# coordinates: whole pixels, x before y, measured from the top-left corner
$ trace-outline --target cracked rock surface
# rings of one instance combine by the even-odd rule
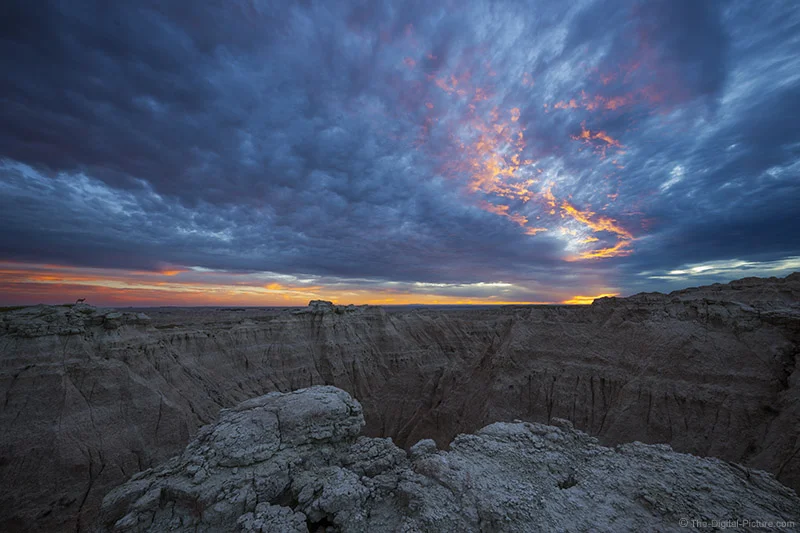
[[[800,498],[771,475],[718,460],[677,453],[665,445],[626,444],[611,448],[599,445],[596,439],[574,429],[569,421],[554,419],[555,426],[523,422],[490,424],[473,435],[457,435],[447,452],[438,450],[433,440],[424,440],[412,447],[408,454],[386,439],[358,436],[364,422],[361,405],[342,390],[329,386],[317,386],[285,394],[273,393],[241,403],[233,409],[222,411],[217,423],[204,427],[181,455],[156,468],[141,472],[106,496],[96,526],[98,531],[123,531],[364,532],[395,532],[653,531],[682,531],[681,519],[710,521],[736,519],[800,522]]]

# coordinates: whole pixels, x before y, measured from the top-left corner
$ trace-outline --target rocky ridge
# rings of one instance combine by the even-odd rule
[[[284,394],[274,392],[221,412],[218,423],[204,427],[181,455],[158,467],[138,474],[105,497],[96,529],[104,531],[138,531],[349,532],[462,532],[607,531],[684,531],[687,521],[745,520],[772,524],[774,530],[797,531],[800,526],[800,498],[768,474],[721,461],[676,453],[667,445],[624,444],[613,449],[599,445],[597,439],[574,429],[569,421],[554,419],[555,426],[523,422],[491,424],[472,435],[458,435],[445,452],[429,439],[413,445],[408,454],[387,439],[358,436],[364,421],[360,404],[339,388],[319,386]]]
[[[293,314],[297,315],[302,314],[323,314],[327,312],[332,312],[337,314],[363,312],[375,307],[373,306],[363,305],[357,306],[353,304],[345,305],[334,305],[331,301],[321,300],[311,300],[306,308],[304,308],[293,311]]]
[[[120,312],[113,309],[99,309],[90,305],[82,304],[56,306],[40,305],[21,308],[0,315],[0,334],[25,338],[39,337],[53,335],[78,335],[87,333],[88,329],[99,326],[107,330],[117,329],[125,325],[146,325],[150,324],[150,318],[143,312]]]
[[[363,404],[366,437],[390,437],[404,449],[427,437],[444,447],[459,433],[472,432],[493,422],[519,419],[542,424],[562,417],[608,446],[629,442],[668,443],[677,451],[720,458],[773,473],[783,484],[800,489],[800,274],[781,279],[750,279],[725,285],[596,301],[592,306],[514,306],[489,308],[415,309],[363,307],[340,312],[324,303],[305,309],[147,309],[148,320],[132,312],[96,309],[88,306],[29,308],[0,312],[0,481],[16,490],[0,493],[0,531],[84,531],[97,515],[102,495],[132,475],[161,463],[184,448],[198,428],[215,420],[220,410],[272,391],[284,392],[316,385],[334,385],[353,395]]]

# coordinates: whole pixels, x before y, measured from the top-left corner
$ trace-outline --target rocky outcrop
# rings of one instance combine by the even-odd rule
[[[800,497],[767,474],[715,459],[705,459],[673,452],[669,446],[634,443],[608,448],[562,419],[553,420],[559,427],[528,423],[495,423],[471,435],[459,435],[445,452],[429,439],[412,446],[408,455],[388,439],[358,437],[364,421],[360,404],[343,391],[332,387],[314,387],[286,394],[272,393],[222,411],[218,423],[204,427],[182,454],[159,467],[138,474],[104,498],[97,530],[135,532],[151,531],[314,532],[435,531],[439,532],[630,531],[682,531],[691,523],[743,521],[773,524],[772,529],[800,531]]]
[[[151,319],[143,312],[121,312],[111,309],[99,309],[86,304],[70,305],[53,306],[41,305],[21,308],[0,315],[0,333],[13,337],[31,338],[54,335],[63,336],[84,334],[94,326],[101,326],[107,330],[114,330],[126,325],[148,325]]]
[[[368,310],[371,306],[366,305],[356,306],[352,304],[346,305],[336,305],[329,301],[323,300],[311,300],[306,308],[295,310],[293,314],[306,314],[310,313],[317,314],[322,314],[332,312],[338,314],[358,312]]]
[[[0,313],[0,481],[16,490],[0,493],[0,530],[81,531],[96,517],[103,494],[135,473],[156,465],[182,450],[200,426],[214,421],[220,410],[266,393],[326,384],[344,389],[363,404],[366,437],[390,437],[403,449],[429,437],[444,448],[458,433],[471,432],[497,421],[522,420],[544,424],[562,417],[608,446],[627,442],[668,443],[677,451],[720,458],[771,472],[786,485],[800,489],[800,300],[800,275],[709,288],[598,301],[592,306],[517,306],[486,308],[398,309],[358,307],[356,312],[338,312],[322,304],[317,310],[243,309],[147,309],[148,321],[128,312],[107,317],[114,310],[38,307]]]

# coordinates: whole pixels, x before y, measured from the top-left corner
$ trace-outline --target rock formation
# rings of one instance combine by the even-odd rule
[[[311,300],[306,308],[300,309],[293,312],[295,314],[306,314],[311,313],[322,314],[328,312],[333,312],[338,314],[355,312],[367,310],[371,307],[366,305],[358,306],[351,304],[345,306],[341,305],[336,305],[329,301],[323,300]]]
[[[85,334],[93,327],[100,326],[108,330],[117,329],[124,325],[148,325],[151,319],[143,312],[121,312],[111,309],[102,310],[89,305],[79,303],[74,305],[51,306],[41,305],[21,308],[0,317],[0,330],[7,336],[13,337],[30,338],[49,336],[55,335],[64,336]]]
[[[0,492],[0,531],[84,531],[97,515],[102,496],[137,472],[157,465],[185,447],[198,428],[215,420],[220,410],[273,391],[285,392],[315,385],[334,385],[353,395],[363,404],[366,437],[390,437],[404,449],[427,437],[445,447],[454,437],[498,421],[521,420],[544,423],[563,417],[608,446],[635,441],[670,444],[677,451],[720,458],[771,472],[785,485],[800,489],[800,273],[781,279],[754,279],[676,292],[599,300],[590,306],[525,306],[437,309],[387,309],[359,306],[355,312],[340,312],[321,304],[301,311],[273,309],[148,309],[145,314],[85,306],[39,306],[0,313],[0,429],[0,480],[15,490]]]
[[[389,439],[358,437],[364,421],[360,404],[343,391],[327,385],[284,394],[274,392],[221,412],[218,423],[204,427],[181,455],[154,469],[139,473],[104,499],[97,530],[134,532],[153,531],[307,532],[328,531],[359,532],[393,531],[414,532],[639,531],[682,531],[691,522],[747,521],[773,524],[773,529],[800,530],[800,498],[770,475],[716,459],[705,459],[673,452],[669,446],[634,443],[607,449],[565,420],[555,419],[559,427],[520,422],[491,424],[472,435],[458,435],[447,451],[439,451],[431,439],[413,445],[408,455]]]

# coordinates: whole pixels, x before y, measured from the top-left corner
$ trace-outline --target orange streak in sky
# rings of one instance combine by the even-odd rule
[[[659,101],[662,97],[661,93],[655,90],[651,85],[630,93],[608,97],[597,95],[591,97],[581,90],[581,100],[572,99],[559,101],[552,105],[553,109],[571,110],[578,109],[583,109],[589,111],[598,111],[603,110],[610,111],[614,111],[623,107],[646,102],[655,103]]]
[[[529,227],[525,229],[525,234],[533,236],[539,233],[544,232],[549,230],[546,228]]]
[[[633,252],[629,249],[630,241],[622,240],[612,247],[582,252],[580,254],[580,259],[591,259],[626,256]]]
[[[607,231],[615,234],[627,240],[632,240],[633,236],[630,232],[619,226],[616,221],[608,217],[602,216],[595,216],[595,213],[590,211],[580,211],[568,202],[564,200],[561,205],[563,212],[577,221],[582,223],[596,232],[603,231]]]
[[[593,140],[601,140],[611,146],[622,147],[621,143],[617,140],[613,138],[604,131],[599,131],[593,132],[585,127],[585,121],[581,125],[581,133],[571,137],[575,140],[580,140],[586,142]]]
[[[527,217],[519,214],[509,213],[509,206],[501,204],[500,205],[492,204],[488,202],[484,202],[480,206],[487,211],[495,214],[507,217],[520,226],[525,226],[528,221]]]

